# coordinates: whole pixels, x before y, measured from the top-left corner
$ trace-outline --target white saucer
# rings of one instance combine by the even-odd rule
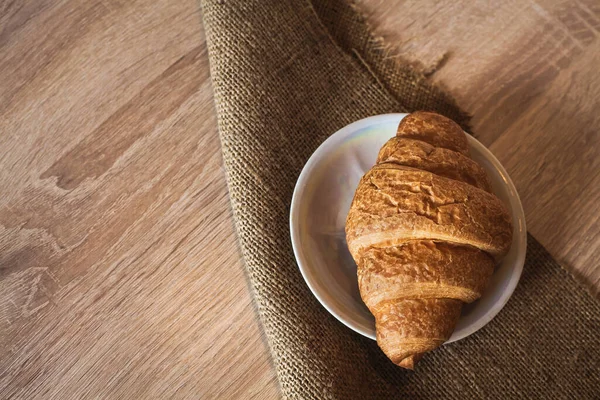
[[[350,124],[329,137],[312,155],[300,175],[293,194],[290,215],[290,227],[292,244],[301,273],[312,292],[325,308],[346,326],[367,337],[375,339],[375,325],[373,317],[360,298],[356,274],[356,266],[347,248],[344,229],[345,221],[355,190],[362,175],[374,165],[379,150],[384,143],[395,134],[399,121],[408,114],[387,114],[370,117]],[[477,331],[494,318],[507,302],[518,283],[525,260],[527,235],[524,214],[520,200],[511,179],[496,158],[484,146],[471,136],[467,135],[471,149],[471,155],[487,172],[491,180],[494,193],[506,204],[511,214],[514,230],[512,246],[509,253],[497,267],[489,287],[481,299],[463,308],[463,313],[453,334],[447,343],[459,340]]]

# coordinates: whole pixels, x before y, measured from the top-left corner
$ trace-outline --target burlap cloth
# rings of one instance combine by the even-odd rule
[[[503,398],[600,398],[600,304],[576,283],[531,236],[528,242],[529,249],[524,273],[518,287],[508,304],[490,324],[464,340],[445,346],[426,356],[413,373],[396,367],[381,353],[375,342],[358,335],[338,322],[318,303],[302,279],[291,249],[288,222],[290,202],[296,179],[311,153],[331,134],[352,121],[375,114],[423,109],[438,111],[464,123],[463,117],[451,101],[417,74],[386,58],[379,44],[371,38],[361,18],[342,0],[327,3],[287,0],[229,2],[213,0],[202,0],[202,4],[222,147],[233,212],[245,263],[284,397],[295,398]]]

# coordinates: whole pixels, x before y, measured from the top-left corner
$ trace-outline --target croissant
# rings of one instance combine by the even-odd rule
[[[462,306],[479,298],[487,286],[497,261],[508,252],[513,237],[510,217],[503,203],[492,193],[489,179],[482,167],[470,158],[467,138],[461,128],[452,120],[434,113],[419,111],[406,116],[398,126],[397,135],[388,141],[379,152],[376,165],[363,176],[355,193],[346,222],[346,237],[349,249],[357,265],[358,280],[361,297],[375,318],[377,343],[391,361],[404,368],[412,369],[423,354],[438,347],[451,337],[460,316]]]

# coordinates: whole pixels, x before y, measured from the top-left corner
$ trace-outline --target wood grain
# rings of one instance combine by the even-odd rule
[[[1,87],[0,185],[3,194],[0,203],[0,398],[237,398],[265,398],[278,396],[274,373],[256,319],[236,244],[222,169],[206,47],[196,2],[141,1],[84,3],[65,1],[30,4],[14,2],[3,9],[0,59]]]
[[[235,238],[220,155],[206,50],[198,4],[194,1],[41,0],[33,2],[18,0],[0,2],[0,273],[0,398],[278,398],[277,384],[251,298]],[[432,80],[446,87],[474,117],[474,130],[507,167],[522,196],[530,229],[561,262],[599,289],[599,207],[594,200],[600,197],[599,119],[600,79],[596,71],[600,58],[598,36],[600,10],[596,2],[460,2],[436,3],[363,0],[361,6],[397,52],[422,67]]]

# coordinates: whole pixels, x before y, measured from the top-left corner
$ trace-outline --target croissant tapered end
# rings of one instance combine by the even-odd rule
[[[396,301],[385,301],[372,310],[376,319],[376,332],[378,345],[390,360],[401,367],[412,369],[423,354],[440,346],[449,339],[458,321],[462,306],[462,301],[451,299],[409,299]]]
[[[423,111],[417,111],[405,117],[400,123],[397,130],[397,136],[424,141],[438,147],[444,148],[458,152],[468,156],[469,152],[468,142],[464,133],[458,124],[446,117],[435,113]]]
[[[424,354],[422,353],[418,353],[405,358],[399,362],[395,362],[397,365],[406,369],[414,370],[416,363],[422,358]]]
[[[494,267],[493,259],[479,250],[467,247],[429,241],[411,241],[401,245],[380,249],[372,248],[364,252],[358,268],[359,289],[363,300],[376,318],[377,340],[381,348],[391,361],[404,368],[413,369],[425,352],[435,349],[451,336],[458,320],[463,302],[468,303],[480,297],[492,274]]]

